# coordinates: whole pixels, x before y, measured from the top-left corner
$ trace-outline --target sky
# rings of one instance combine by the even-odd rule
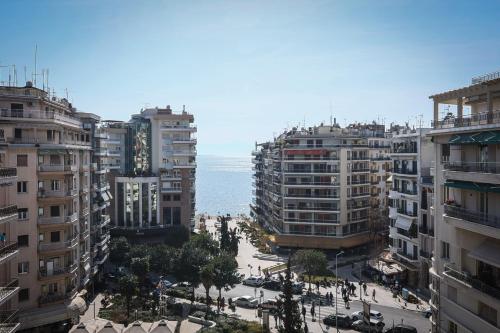
[[[103,119],[128,120],[130,115],[148,107],[171,105],[174,110],[182,110],[182,106],[195,115],[199,154],[230,156],[249,156],[255,143],[271,139],[285,129],[300,125],[313,126],[334,118],[340,123],[380,121],[416,124],[420,114],[428,126],[433,115],[429,95],[469,85],[471,77],[500,70],[500,1],[410,1],[406,0],[350,1],[256,1],[72,0],[0,0],[0,65],[16,65],[19,84],[24,81],[24,65],[30,78],[34,68],[34,51],[37,44],[37,72],[49,68],[49,85],[60,97],[68,96],[78,110],[99,114]],[[8,80],[7,68],[0,68],[0,81]]]

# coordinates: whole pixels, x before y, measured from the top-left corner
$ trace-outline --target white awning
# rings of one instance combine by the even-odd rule
[[[477,247],[471,251],[468,255],[473,258],[481,261],[490,265],[500,268],[500,255],[499,257],[500,249],[500,244],[489,240],[487,240]]]
[[[111,191],[106,191],[106,193],[111,201],[112,198],[113,200],[113,197],[110,192]]]
[[[399,216],[398,216],[396,220],[395,227],[398,228],[408,231],[410,229],[412,222],[412,221],[403,217]]]

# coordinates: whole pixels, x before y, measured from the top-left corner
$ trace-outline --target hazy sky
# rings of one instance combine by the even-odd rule
[[[179,111],[183,105],[194,114],[198,129],[198,150],[200,154],[248,156],[255,141],[262,141],[290,126],[305,122],[307,126],[330,121],[331,114],[340,122],[380,120],[415,123],[415,116],[422,113],[428,125],[432,112],[429,95],[469,84],[472,76],[500,70],[500,1],[271,1],[174,1],[144,0],[46,1],[0,0],[0,65],[17,64],[19,81],[24,81],[24,66],[33,71],[34,44],[38,44],[38,68],[50,68],[50,84],[61,97],[67,87],[72,102],[80,110],[99,114],[105,119],[126,120],[144,106],[170,106]],[[0,80],[5,80],[7,72],[4,68]]]

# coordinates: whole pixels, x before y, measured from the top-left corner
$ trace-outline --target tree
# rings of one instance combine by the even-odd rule
[[[201,280],[200,272],[202,267],[208,263],[209,257],[207,252],[202,249],[195,247],[192,243],[188,242],[183,245],[178,254],[175,260],[174,271],[174,275],[178,281],[186,281],[192,284],[192,292],[194,296],[194,289],[200,284]],[[191,304],[194,300],[191,297]]]
[[[130,246],[126,238],[122,236],[118,238],[112,238],[110,244],[110,259],[112,263],[119,266],[128,265],[128,255],[130,251]]]
[[[219,252],[219,246],[217,241],[213,239],[211,235],[207,232],[203,232],[201,233],[196,235],[192,237],[189,241],[193,246],[204,250],[212,256],[216,256]]]
[[[230,254],[223,252],[217,257],[213,258],[212,262],[214,274],[214,279],[213,281],[214,285],[219,292],[219,300],[221,297],[221,293],[222,289],[226,290],[226,291],[235,286],[235,284],[240,282],[240,279],[237,273],[238,265],[234,257]],[[218,314],[220,311],[220,304],[218,304]]]
[[[220,216],[219,218],[221,222],[220,237],[220,247],[221,251],[231,252],[231,241],[228,226],[227,218],[223,216]]]
[[[234,256],[237,256],[238,254],[239,240],[240,242],[241,237],[237,235],[236,230],[236,228],[235,228],[231,230],[229,234],[230,236],[229,246],[230,248],[230,252],[234,254]]]
[[[188,241],[190,236],[190,232],[188,228],[182,225],[177,225],[169,227],[169,232],[165,234],[164,241],[164,243],[168,246],[176,248],[180,248],[184,243]]]
[[[133,245],[130,249],[130,258],[143,258],[149,256],[150,252],[153,252],[150,250],[152,250],[150,246],[144,244],[141,244],[137,245]]]
[[[175,257],[177,250],[162,244],[158,244],[153,248],[151,249],[150,254],[150,267],[151,271],[165,275],[170,274],[173,270],[173,260]]]
[[[127,318],[129,318],[130,312],[130,302],[133,296],[135,296],[137,292],[138,281],[136,276],[132,275],[127,275],[120,278],[119,281],[120,292],[125,296],[126,302],[127,314]]]
[[[291,276],[290,261],[290,257],[287,262],[287,266],[286,271],[283,288],[283,293],[281,296],[282,300],[282,304],[283,312],[282,310],[283,317],[282,319],[284,327],[280,327],[280,332],[292,333],[297,332],[302,332],[301,328],[302,322],[301,315],[297,301],[293,299],[292,281]]]
[[[209,292],[210,288],[213,286],[214,282],[214,268],[212,264],[213,263],[210,263],[206,265],[201,269],[200,278],[202,284],[205,289],[206,295],[206,306],[207,306],[205,318],[207,319],[210,305],[209,299],[210,301]]]
[[[146,275],[149,273],[150,269],[149,261],[149,257],[145,257],[139,258],[136,257],[131,259],[131,263],[130,268],[133,274],[137,276],[140,281],[142,286],[146,286]]]
[[[317,275],[322,274],[326,271],[328,261],[324,253],[316,250],[305,249],[297,251],[293,258],[294,264],[300,266],[301,268],[308,277],[309,281],[309,290],[311,290],[311,279],[313,275]]]

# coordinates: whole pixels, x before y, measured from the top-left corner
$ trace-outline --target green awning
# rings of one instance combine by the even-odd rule
[[[66,154],[67,151],[63,149],[39,149],[38,151],[39,155],[55,155]]]
[[[459,181],[447,181],[444,185],[448,187],[455,188],[472,190],[480,192],[485,192],[500,193],[500,186],[482,183],[469,182]]]
[[[451,144],[472,144],[477,143],[470,134],[456,134],[451,137],[448,143]]]
[[[487,131],[485,132],[481,132],[469,134],[459,134],[453,135],[450,139],[448,143],[451,144],[500,144],[500,131]]]

